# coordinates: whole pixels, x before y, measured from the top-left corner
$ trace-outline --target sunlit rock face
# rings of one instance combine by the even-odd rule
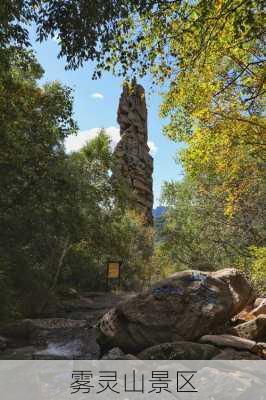
[[[153,218],[152,212],[153,206],[153,186],[152,188],[153,157],[149,154],[147,124],[147,111],[144,88],[133,80],[131,84],[125,82],[120,99],[118,111],[117,120],[120,126],[120,134],[121,138],[114,151],[114,160],[113,175],[114,179],[123,179],[132,195],[134,207],[137,210],[143,215],[147,224],[153,224]]]

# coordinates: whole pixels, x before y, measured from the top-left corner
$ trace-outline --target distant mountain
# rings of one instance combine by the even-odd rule
[[[153,217],[156,219],[161,217],[166,211],[166,207],[162,206],[158,206],[157,208],[153,209]]]

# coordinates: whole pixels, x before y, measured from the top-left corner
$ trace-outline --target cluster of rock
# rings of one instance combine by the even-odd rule
[[[149,153],[147,123],[147,111],[144,88],[133,80],[131,84],[125,82],[119,104],[117,120],[120,126],[120,134],[121,138],[114,151],[113,179],[118,182],[122,179],[126,184],[129,191],[132,196],[132,201],[134,208],[142,214],[148,224],[152,224],[153,218],[152,214],[153,204],[153,189],[152,185],[153,159]]]
[[[157,283],[153,287],[122,302],[105,314],[98,323],[97,330],[97,339],[107,359],[129,359],[133,358],[144,359],[164,359],[168,360],[189,359],[258,359],[266,358],[266,326],[265,299],[257,300],[253,311],[254,293],[250,284],[243,274],[235,269],[226,269],[220,271],[209,273],[197,271],[186,271],[177,273],[166,279]],[[243,311],[246,307],[250,308],[243,320]],[[242,312],[242,320],[237,317]]]
[[[161,359],[170,360],[222,360],[243,359],[258,360],[266,358],[266,298],[256,299],[251,286],[245,277],[234,268],[211,273],[196,271],[183,271],[157,283],[147,290],[139,294],[125,294],[118,296],[105,293],[87,293],[86,297],[71,293],[61,302],[55,318],[53,309],[51,317],[17,320],[0,326],[0,358],[7,359],[96,359],[153,360]]]
[[[80,358],[95,359],[99,358],[99,347],[96,342],[95,337],[92,336],[92,332],[87,320],[76,320],[61,318],[43,318],[41,319],[24,319],[13,322],[1,328],[0,346],[0,350],[7,351],[3,353],[3,358],[36,359],[65,359]],[[1,340],[5,342],[5,347],[1,346]]]
[[[101,316],[125,297],[109,293],[91,292],[80,294],[74,289],[61,290],[57,302],[46,308],[45,313],[37,318],[18,319],[0,324],[0,359],[100,359],[100,348],[96,341],[96,334],[94,326]]]

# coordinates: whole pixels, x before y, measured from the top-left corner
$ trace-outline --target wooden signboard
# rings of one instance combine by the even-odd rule
[[[119,278],[120,272],[120,263],[118,262],[111,262],[109,263],[108,264],[108,278]]]
[[[109,278],[110,279],[118,279],[118,283],[120,287],[121,264],[121,262],[119,261],[111,261],[107,263],[106,278],[106,289],[108,289]]]

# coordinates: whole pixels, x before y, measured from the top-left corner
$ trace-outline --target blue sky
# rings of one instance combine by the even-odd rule
[[[66,71],[64,59],[58,59],[57,57],[59,46],[54,38],[40,44],[34,41],[34,33],[31,32],[32,43],[38,59],[45,71],[43,82],[58,80],[74,89],[74,114],[80,131],[77,137],[68,139],[65,147],[69,150],[76,150],[89,139],[95,136],[99,128],[104,127],[112,138],[114,145],[119,138],[119,134],[118,125],[116,121],[117,109],[122,87],[122,79],[114,77],[109,73],[105,73],[101,79],[95,81],[91,79],[93,68],[93,63],[88,63],[81,69],[74,71]],[[179,180],[182,176],[182,172],[179,166],[176,165],[174,158],[179,147],[177,144],[172,142],[163,135],[162,130],[164,122],[159,117],[159,107],[161,100],[159,93],[159,89],[155,88],[154,92],[149,94],[151,87],[151,81],[148,77],[139,82],[144,86],[146,93],[146,99],[148,110],[148,126],[149,140],[151,143],[152,154],[154,158],[154,175],[153,173],[155,206],[159,205],[159,199],[162,185],[164,181],[171,180]]]

